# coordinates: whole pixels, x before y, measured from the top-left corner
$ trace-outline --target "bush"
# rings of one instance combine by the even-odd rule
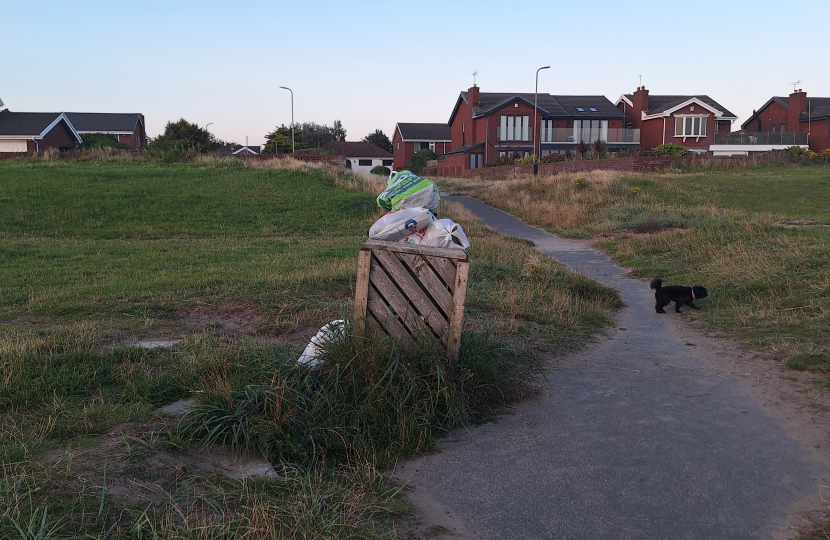
[[[421,174],[423,169],[428,161],[436,159],[437,155],[432,151],[428,149],[423,149],[414,154],[405,168],[417,175]]]
[[[387,177],[391,174],[391,170],[387,167],[383,166],[376,166],[372,169],[371,169],[370,173],[376,175],[382,175]]]
[[[83,143],[79,148],[86,150],[96,148],[110,148],[122,150],[130,149],[128,145],[118,142],[117,136],[103,133],[90,133],[83,135]]]
[[[692,154],[689,150],[679,145],[672,143],[665,143],[656,147],[651,151],[657,156],[684,156]]]

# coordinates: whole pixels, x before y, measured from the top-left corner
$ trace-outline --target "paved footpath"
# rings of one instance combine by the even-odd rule
[[[646,282],[625,277],[626,271],[584,241],[563,239],[526,225],[515,218],[468,197],[451,197],[504,234],[533,241],[539,251],[618,289],[626,306],[617,314],[615,329],[547,375],[549,387],[540,397],[522,404],[497,422],[453,434],[440,442],[441,452],[402,465],[398,476],[413,487],[412,498],[430,520],[449,529],[443,536],[488,539],[704,539],[791,538],[794,532],[784,528],[797,506],[816,499],[818,484],[827,484],[825,465],[764,412],[743,383],[725,371],[718,357],[724,352],[709,346],[701,333],[688,328],[688,314],[655,314],[653,293]]]

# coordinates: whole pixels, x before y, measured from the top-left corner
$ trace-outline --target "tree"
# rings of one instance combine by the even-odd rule
[[[340,120],[335,120],[333,124],[332,130],[332,134],[334,138],[333,140],[338,141],[345,141],[346,137],[346,130],[344,129]]]
[[[380,129],[376,129],[376,130],[368,135],[362,139],[362,142],[368,142],[372,144],[389,152],[393,152],[393,146],[390,140]]]
[[[266,142],[262,152],[266,154],[283,153],[291,153],[292,149],[292,138],[291,127],[284,124],[265,136]],[[295,124],[294,128],[295,144],[295,149],[302,149],[308,147],[303,143],[302,136],[302,129],[300,125]]]
[[[207,152],[215,150],[222,146],[222,142],[216,139],[211,133],[195,124],[189,122],[184,119],[174,122],[167,122],[164,133],[151,141],[151,147],[160,150],[175,150],[194,152]]]
[[[420,174],[426,165],[427,161],[436,159],[437,157],[434,152],[427,148],[414,153],[406,167],[405,168],[416,174]]]

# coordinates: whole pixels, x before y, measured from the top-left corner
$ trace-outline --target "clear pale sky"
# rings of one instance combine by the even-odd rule
[[[708,94],[743,120],[773,95],[789,95],[796,79],[809,96],[830,96],[829,50],[830,0],[809,0],[796,3],[756,1],[666,1],[588,2],[422,1],[418,2],[322,1],[102,1],[0,0],[0,97],[11,111],[141,112],[146,116],[149,136],[159,135],[167,121],[183,118],[203,126],[212,121],[209,131],[229,142],[261,144],[267,131],[291,121],[290,96],[280,85],[293,88],[295,120],[330,124],[340,118],[351,140],[358,140],[378,127],[391,137],[396,122],[447,122],[459,92],[471,86],[474,69],[482,92],[533,92],[536,67],[552,65],[540,74],[539,91],[557,94],[603,94],[613,101],[636,88],[639,74],[652,94]]]

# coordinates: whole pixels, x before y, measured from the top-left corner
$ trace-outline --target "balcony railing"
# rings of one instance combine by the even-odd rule
[[[598,139],[603,140],[609,143],[633,143],[638,144],[640,141],[640,130],[627,128],[589,129],[584,129],[580,130],[575,134],[573,128],[550,128],[541,130],[541,142],[546,143],[550,142],[557,143],[576,143],[581,140],[587,143],[591,143]]]
[[[727,145],[786,145],[790,146],[807,144],[807,133],[799,132],[779,132],[775,133],[765,132],[739,132],[735,133],[715,133],[714,144]]]

